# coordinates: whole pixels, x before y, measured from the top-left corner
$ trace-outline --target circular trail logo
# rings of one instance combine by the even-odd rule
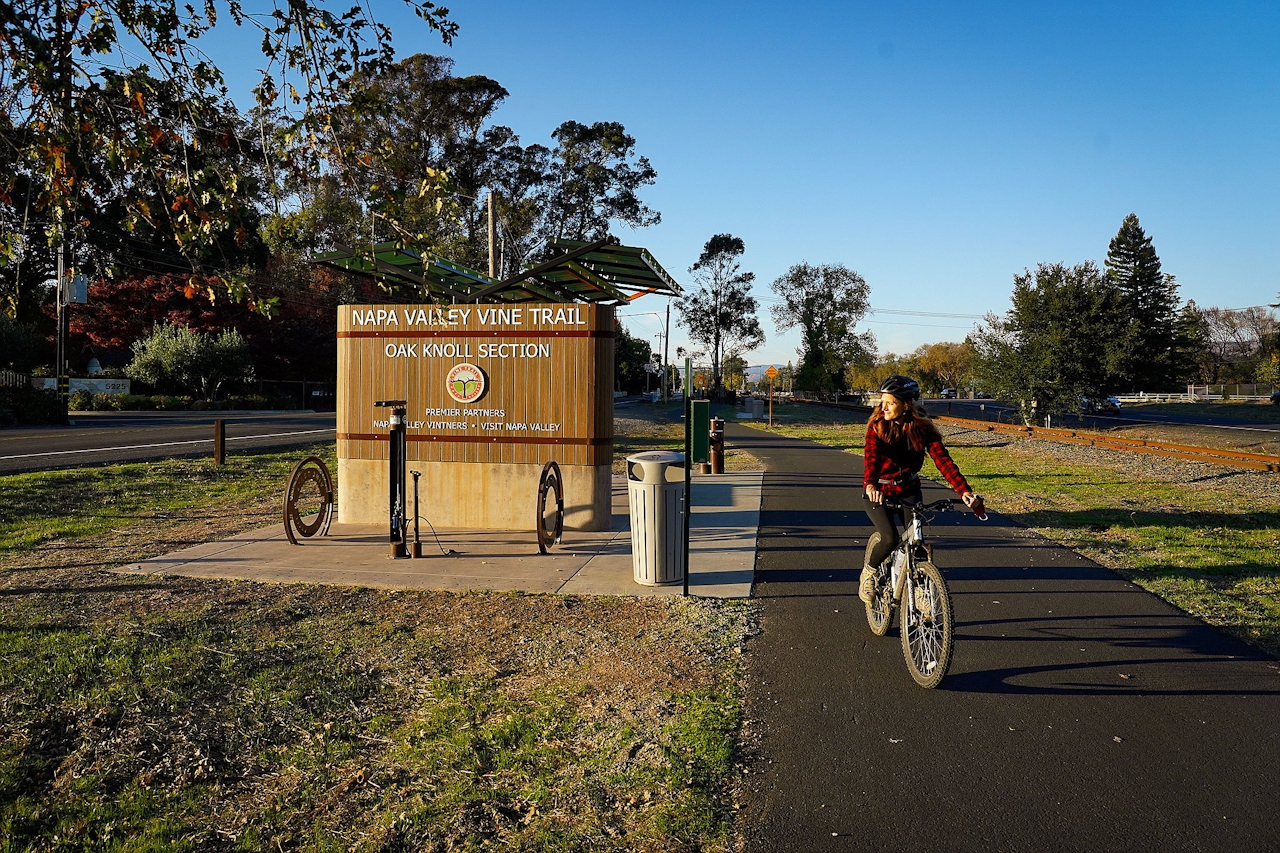
[[[446,379],[446,388],[450,397],[458,403],[467,404],[474,403],[484,396],[487,384],[484,372],[479,367],[466,363],[455,365],[449,372]]]

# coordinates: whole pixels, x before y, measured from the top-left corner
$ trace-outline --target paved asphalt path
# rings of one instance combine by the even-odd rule
[[[1280,851],[1280,663],[1182,613],[1103,568],[993,515],[985,525],[966,512],[941,515],[928,530],[953,594],[958,635],[950,675],[937,690],[917,688],[906,671],[896,626],[884,639],[871,635],[855,588],[870,523],[860,508],[861,457],[729,424],[727,439],[766,463],[755,592],[762,605],[761,634],[753,639],[746,714],[752,734],[743,818],[751,851],[901,850],[960,851]],[[926,500],[950,494],[937,486],[926,488]]]
[[[214,419],[223,418],[226,422],[226,452],[230,455],[250,450],[310,444],[332,440],[336,421],[334,412],[238,413],[198,412],[123,412],[115,413],[74,414],[69,426],[33,427],[0,430],[0,475],[27,471],[184,456],[212,455]]]

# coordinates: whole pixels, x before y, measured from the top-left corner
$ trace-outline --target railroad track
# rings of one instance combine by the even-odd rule
[[[1019,425],[946,416],[931,416],[935,422],[962,426],[978,431],[986,431],[1020,435],[1029,438],[1080,444],[1112,450],[1155,455],[1188,461],[1254,470],[1280,473],[1280,456],[1276,456],[1239,451],[1119,437],[1067,429]],[[871,411],[870,407],[845,404],[804,401],[808,403],[867,413]]]
[[[932,418],[935,422],[967,427],[975,430],[1016,434],[1031,438],[1081,444],[1112,450],[1149,454],[1191,461],[1263,471],[1280,472],[1280,457],[1239,451],[1127,438],[1066,429],[1018,425],[943,416]]]

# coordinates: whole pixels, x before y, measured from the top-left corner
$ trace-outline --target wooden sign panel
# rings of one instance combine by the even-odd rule
[[[338,457],[349,459],[388,459],[388,409],[374,407],[376,400],[407,400],[408,460],[447,462],[540,463],[553,459],[563,465],[610,465],[613,458],[614,315],[612,306],[528,303],[519,305],[348,305],[338,308]]]

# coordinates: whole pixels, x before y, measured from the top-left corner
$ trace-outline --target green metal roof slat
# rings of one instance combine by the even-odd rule
[[[407,269],[379,260],[375,255],[374,260],[375,268],[388,276],[406,279],[411,283],[416,284],[429,290],[433,286],[438,288],[450,295],[465,298],[465,294],[455,291],[443,282],[434,280],[429,277],[417,274]],[[348,260],[358,259],[363,262],[354,249],[340,244],[336,244],[340,251],[347,251],[349,255]],[[360,270],[368,275],[373,273],[367,270]],[[339,263],[335,260],[328,263]]]
[[[584,282],[614,296],[625,301],[626,296],[609,282],[601,276],[597,275],[591,270],[575,262],[571,261],[565,265],[573,272],[584,277]]]

